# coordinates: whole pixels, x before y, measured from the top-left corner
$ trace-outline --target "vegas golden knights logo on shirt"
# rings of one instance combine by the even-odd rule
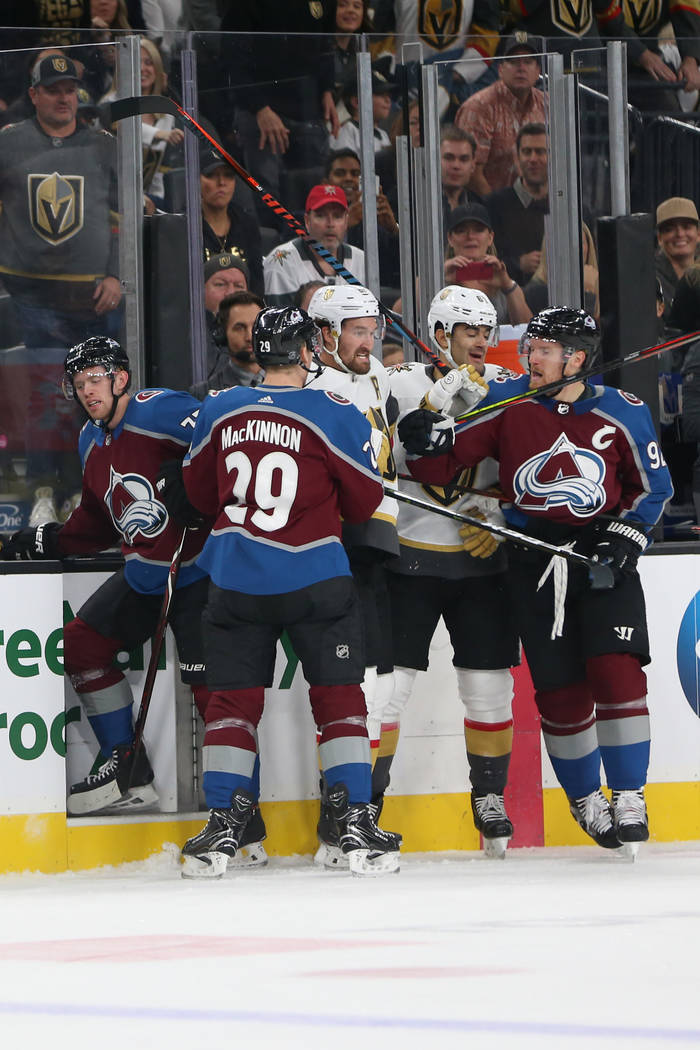
[[[82,229],[84,222],[84,177],[76,175],[63,175],[56,172],[49,174],[28,174],[28,185],[30,220],[33,229],[43,240],[53,245],[57,245],[71,238]]]
[[[449,48],[455,41],[460,34],[463,11],[463,0],[419,0],[418,7],[418,34],[432,48],[439,51]]]
[[[638,33],[647,33],[661,20],[662,6],[661,0],[623,0],[623,10],[625,22]]]
[[[555,25],[568,35],[579,36],[584,34],[590,27],[592,23],[592,9],[591,0],[550,0],[551,19]]]

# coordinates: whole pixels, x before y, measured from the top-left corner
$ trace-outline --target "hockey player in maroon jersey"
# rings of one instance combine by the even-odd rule
[[[419,480],[446,484],[456,472],[489,456],[499,461],[499,483],[507,501],[504,513],[509,526],[559,545],[574,544],[576,550],[610,566],[616,582],[612,590],[591,590],[585,572],[556,555],[548,563],[542,554],[510,544],[508,576],[514,612],[536,690],[545,743],[556,774],[569,799],[572,814],[583,829],[602,846],[632,853],[649,835],[644,795],[650,739],[644,665],[650,662],[643,591],[635,564],[650,542],[649,529],[659,518],[673,490],[647,407],[637,397],[617,389],[575,381],[546,396],[526,398],[483,419],[466,420],[454,429],[444,418],[419,410],[400,419],[398,430],[408,454],[409,470]],[[493,383],[484,405],[570,377],[593,363],[600,342],[596,322],[581,310],[554,307],[538,314],[528,325],[524,344],[530,375]],[[601,791],[601,761],[613,803]]]
[[[92,337],[70,349],[65,359],[64,395],[78,400],[89,417],[78,438],[83,471],[81,502],[64,525],[49,524],[17,531],[2,550],[2,558],[59,558],[67,554],[88,554],[120,544],[126,565],[102,585],[64,628],[65,669],[83,704],[105,760],[97,773],[71,788],[67,806],[71,815],[151,807],[157,800],[150,763],[142,746],[133,763],[132,693],[126,678],[113,662],[118,651],[129,650],[153,636],[172,558],[185,526],[201,526],[204,518],[181,499],[178,520],[169,515],[155,484],[165,462],[181,461],[192,435],[199,402],[188,394],[160,389],[146,389],[129,396],[130,368],[128,357],[118,343],[106,337]],[[170,619],[176,639],[182,680],[190,685],[203,718],[207,700],[200,621],[208,583],[206,573],[194,563],[206,536],[206,529],[192,529],[186,539]],[[257,826],[258,839],[264,838],[264,827]]]
[[[264,688],[272,685],[277,641],[286,628],[310,686],[310,702],[320,738],[319,751],[328,804],[336,822],[339,843],[353,874],[374,874],[398,870],[400,836],[378,829],[370,804],[371,772],[366,708],[361,687],[366,662],[360,606],[341,539],[341,521],[367,521],[384,496],[372,441],[387,441],[346,398],[332,391],[303,387],[322,344],[319,329],[303,310],[288,307],[263,310],[253,326],[253,351],[266,376],[256,388],[237,387],[208,395],[200,411],[182,472],[190,501],[215,523],[198,562],[212,577],[204,620],[204,638],[210,698],[203,751],[204,789],[211,814],[204,830],[185,844],[183,874],[187,877],[216,877],[235,855],[255,801],[254,772],[257,756],[257,727],[263,712]]]

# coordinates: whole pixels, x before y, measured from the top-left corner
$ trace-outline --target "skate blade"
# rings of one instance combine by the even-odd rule
[[[236,870],[263,867],[267,865],[269,859],[262,842],[255,842],[239,848],[234,858],[229,857],[227,868],[229,872]]]
[[[620,860],[633,863],[636,859],[640,845],[640,841],[630,842],[622,843],[620,847],[615,851],[615,854]]]
[[[69,815],[76,816],[98,812],[117,802],[121,797],[121,793],[115,780],[108,785],[104,785],[93,790],[71,794],[67,798],[66,808]]]
[[[218,852],[211,852],[196,856],[182,854],[183,863],[181,873],[182,878],[189,879],[213,879],[222,877],[227,869],[227,864],[230,859],[226,854]]]
[[[348,870],[349,864],[347,856],[341,852],[340,847],[329,845],[325,843],[320,843],[313,860],[315,866],[331,870]]]
[[[502,837],[488,838],[482,838],[483,844],[483,851],[485,856],[490,859],[504,859],[506,854],[507,847],[510,840],[506,835]]]
[[[153,807],[158,801],[158,796],[151,784],[133,788],[131,788],[129,792],[120,797],[113,803],[105,807],[101,812],[112,813],[136,810],[140,810]]]
[[[373,855],[369,849],[351,850],[347,855],[350,873],[355,876],[379,876],[385,874],[398,872],[400,868],[400,855],[397,851]]]

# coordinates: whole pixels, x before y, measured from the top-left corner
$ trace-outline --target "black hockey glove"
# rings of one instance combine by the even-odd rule
[[[15,532],[9,539],[4,541],[0,551],[0,560],[28,560],[57,559],[61,557],[59,549],[58,537],[61,527],[58,523],[46,523],[35,527],[26,527]]]
[[[205,523],[205,518],[189,501],[182,476],[182,463],[178,460],[170,460],[161,464],[156,484],[156,490],[159,498],[166,508],[170,517],[176,522],[183,526],[193,529],[199,528]]]
[[[600,523],[597,530],[598,534],[592,553],[594,560],[610,567],[617,585],[625,575],[632,573],[636,568],[638,558],[645,550],[648,544],[648,539],[635,525],[619,521],[613,521],[606,524]]]
[[[432,411],[418,408],[399,418],[397,426],[398,435],[407,453],[413,456],[433,456],[445,454],[451,450],[454,444],[454,425],[452,420]]]

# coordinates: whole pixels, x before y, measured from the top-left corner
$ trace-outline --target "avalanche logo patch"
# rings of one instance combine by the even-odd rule
[[[329,390],[325,390],[324,392],[328,398],[338,404],[347,405],[353,403],[341,395]]]
[[[605,464],[603,459],[593,451],[575,446],[565,434],[561,434],[548,450],[531,457],[517,470],[513,482],[516,495],[515,505],[526,511],[533,512],[543,511],[555,507],[566,507],[575,516],[583,518],[596,514],[605,503],[605,493],[603,482],[605,475]]]
[[[157,500],[152,486],[148,479],[135,473],[121,475],[111,467],[110,472],[110,486],[105,496],[105,500],[117,529],[121,532],[128,544],[132,546],[139,533],[145,537],[155,537],[165,529],[168,522],[167,512],[163,504]]]
[[[700,590],[691,600],[682,617],[678,633],[676,654],[679,679],[685,696],[696,716],[700,717]]]

